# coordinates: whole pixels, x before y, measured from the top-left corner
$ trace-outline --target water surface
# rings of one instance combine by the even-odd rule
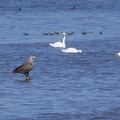
[[[6,0],[5,1],[1,0],[0,6],[0,27],[1,25],[0,34],[0,55],[1,61],[0,63],[1,67],[0,71],[1,75],[0,80],[1,87],[0,88],[0,120],[14,120],[18,119],[23,120],[62,120],[119,120],[120,116],[120,95],[119,91],[120,89],[119,78],[120,59],[115,57],[115,55],[119,50],[119,43],[120,33],[119,25],[120,21],[119,6],[120,2],[118,0],[114,1],[112,0],[108,1],[88,0],[83,1],[79,0],[71,1],[54,1],[56,0],[48,1],[36,1],[30,0],[26,1],[20,0],[17,1],[13,0],[10,1]],[[81,54],[68,54],[64,53],[59,49],[50,47],[49,43],[63,40],[61,34],[57,35],[43,35],[43,33],[49,32],[53,33],[55,31],[60,32],[74,32],[74,34],[66,36],[66,43],[67,47],[74,47],[83,51]],[[34,61],[35,65],[34,69],[30,73],[30,77],[33,79],[29,82],[25,82],[25,76],[18,74],[12,74],[12,70],[28,60],[31,55],[35,55],[37,57]],[[24,37],[23,33],[28,33],[28,35]],[[81,32],[86,32],[86,35],[82,35]],[[99,32],[103,32],[100,36]],[[70,9],[75,7],[75,9]]]

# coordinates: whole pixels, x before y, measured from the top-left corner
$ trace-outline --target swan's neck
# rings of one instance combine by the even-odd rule
[[[62,42],[64,44],[65,44],[65,40],[66,36],[64,36]]]

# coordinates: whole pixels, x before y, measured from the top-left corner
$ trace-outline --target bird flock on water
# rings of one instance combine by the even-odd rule
[[[61,42],[50,43],[50,46],[56,48],[60,48],[61,51],[65,53],[82,53],[82,50],[78,50],[78,49],[72,47],[68,48],[66,46],[66,42],[65,44],[66,38],[67,35],[71,35],[75,33],[74,32],[68,33],[69,32],[65,33],[67,32],[62,32],[62,34],[63,38]],[[35,56],[30,56],[29,60],[25,63],[16,68],[12,71],[12,73],[16,73],[23,74],[26,76],[26,81],[28,81],[32,79],[29,77],[29,72],[33,69],[34,65],[33,60],[37,57]],[[114,55],[119,58],[120,58],[120,52],[119,52]],[[54,32],[54,34],[60,34],[58,32]],[[30,35],[26,33],[25,33],[22,35]],[[47,34],[43,33],[45,35],[50,35],[50,33]],[[82,33],[84,35],[87,33]],[[103,32],[99,33],[102,34],[102,33]]]

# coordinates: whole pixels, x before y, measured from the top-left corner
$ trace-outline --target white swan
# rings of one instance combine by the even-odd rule
[[[82,50],[78,50],[75,48],[68,48],[64,50],[61,50],[66,53],[82,53]]]
[[[65,40],[66,36],[66,35],[63,31],[62,36],[63,34],[63,38],[62,42],[60,42],[50,43],[50,46],[54,47],[58,48],[56,47],[63,48],[65,49],[66,47]]]
[[[117,57],[120,57],[120,51],[118,54],[117,52],[115,56]]]
[[[82,50],[78,50],[75,48],[66,48],[68,49],[63,49],[60,51],[67,53],[82,53]],[[61,34],[64,36],[66,36],[66,33],[64,32]]]

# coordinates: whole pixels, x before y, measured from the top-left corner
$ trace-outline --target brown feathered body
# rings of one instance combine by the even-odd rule
[[[33,68],[34,67],[33,60],[35,57],[36,56],[31,56],[29,59],[29,61],[25,63],[13,70],[13,73],[18,73],[27,75],[26,76],[26,80],[30,80],[29,73]]]
[[[33,64],[28,62],[26,63],[25,63],[18,67],[14,70],[13,69],[13,73],[16,73],[25,74],[29,72],[33,69]]]

